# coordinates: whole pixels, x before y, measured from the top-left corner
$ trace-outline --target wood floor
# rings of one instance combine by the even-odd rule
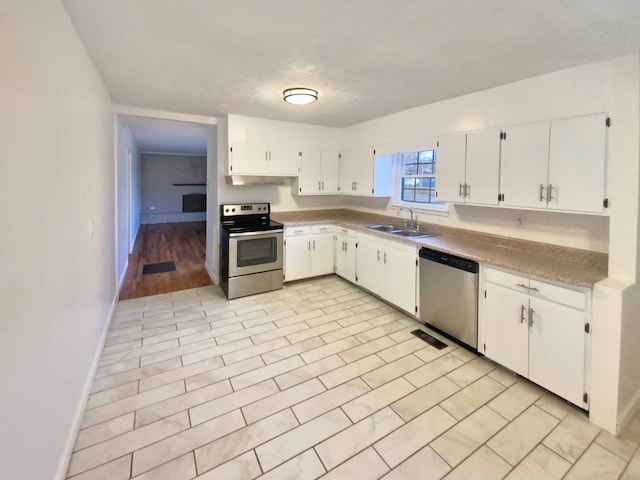
[[[211,285],[211,280],[204,268],[206,247],[206,222],[185,222],[183,223],[148,224],[141,225],[136,240],[133,252],[129,257],[129,265],[120,294],[120,300],[136,298]],[[177,271],[142,275],[143,265],[165,262],[174,261]]]

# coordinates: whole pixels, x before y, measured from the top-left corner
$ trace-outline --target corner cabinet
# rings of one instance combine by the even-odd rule
[[[586,371],[589,341],[591,298],[589,289],[557,285],[511,272],[485,267],[483,271],[484,282],[480,297],[483,325],[480,330],[479,349],[488,357],[584,409],[588,409],[588,395]]]
[[[339,174],[340,181],[339,186],[340,193],[344,195],[353,195],[375,197],[386,197],[391,195],[391,156],[376,156],[375,149],[355,149],[341,151],[340,155]]]
[[[437,197],[438,201],[447,201],[455,203],[465,203],[481,205],[498,205],[500,161],[500,151],[501,129],[485,129],[466,133],[446,135],[438,140],[436,154],[437,163],[436,174]]]
[[[605,209],[606,133],[609,122],[605,114],[596,114],[518,126],[505,129],[502,145],[501,172],[501,193],[502,205],[509,207],[531,208],[570,212],[602,213]]]
[[[299,180],[293,184],[292,193],[300,195],[316,195],[339,194],[339,160],[340,156],[338,151],[312,151],[306,152],[301,158]]]
[[[334,269],[334,252],[333,225],[314,225],[310,226],[290,227],[285,228],[285,264],[284,269],[285,281],[290,281],[317,276],[333,273]]]
[[[416,313],[417,257],[416,245],[406,245],[399,242],[387,241],[367,234],[359,234],[357,252],[357,284],[381,297],[400,308],[412,314]]]

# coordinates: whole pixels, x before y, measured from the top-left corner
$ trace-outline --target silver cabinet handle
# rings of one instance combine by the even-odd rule
[[[523,305],[521,305],[521,313],[520,322],[521,324],[524,323],[525,319],[525,313],[526,307]]]
[[[529,310],[529,327],[532,327],[534,323],[533,318],[534,311],[531,307]]]
[[[543,194],[545,189],[545,187],[542,183],[540,186],[539,195],[539,201],[542,202],[546,200],[546,199]]]
[[[470,184],[467,184],[465,183],[464,197],[466,198],[470,197]]]
[[[384,256],[384,264],[387,264],[387,254],[385,251]]]
[[[315,250],[315,240],[313,240],[312,244],[313,242],[313,250]]]
[[[377,250],[377,261],[380,261],[381,254],[380,250]]]
[[[321,191],[321,183],[322,182],[318,181],[318,191]]]
[[[459,197],[460,197],[464,198],[463,189],[463,185],[461,182],[459,185]]]
[[[547,195],[548,199],[548,202],[551,202],[553,199],[554,201],[553,194],[553,188],[552,184],[549,184],[548,187],[548,191]]]
[[[308,249],[310,252],[311,248],[311,241],[308,241]]]
[[[357,191],[357,181],[355,181],[354,184],[354,190]]]
[[[321,184],[322,185],[321,189],[323,192],[325,188],[324,185],[324,181],[322,181]]]
[[[526,288],[524,289],[529,289],[529,286],[526,285],[522,283],[516,284],[517,287]]]

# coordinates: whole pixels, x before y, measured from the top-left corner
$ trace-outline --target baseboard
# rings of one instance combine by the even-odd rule
[[[218,285],[219,283],[218,278],[213,269],[206,261],[205,263],[205,270],[214,284]]]
[[[126,274],[128,270],[129,258],[128,260],[128,256],[120,277],[118,280],[118,294],[116,298],[116,301],[123,286],[125,278],[126,278]],[[115,303],[114,306],[115,308]]]
[[[640,408],[640,390],[638,390],[630,401],[626,405],[617,419],[616,429],[616,433],[618,436],[631,421]]]
[[[91,390],[102,354],[106,340],[113,318],[118,298],[116,294],[112,301],[102,334],[92,362],[90,372],[84,387],[82,396],[80,401],[70,429],[70,433],[63,452],[64,452],[55,479],[58,480],[64,480],[67,472],[73,451],[84,415]]]

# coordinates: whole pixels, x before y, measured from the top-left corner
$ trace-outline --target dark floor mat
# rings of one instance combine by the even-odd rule
[[[176,271],[175,261],[170,261],[168,262],[164,262],[151,264],[147,264],[143,266],[142,274],[144,275],[149,274],[162,273]]]
[[[411,332],[411,333],[437,349],[441,350],[447,347],[447,345],[429,334],[419,329],[418,329]]]

